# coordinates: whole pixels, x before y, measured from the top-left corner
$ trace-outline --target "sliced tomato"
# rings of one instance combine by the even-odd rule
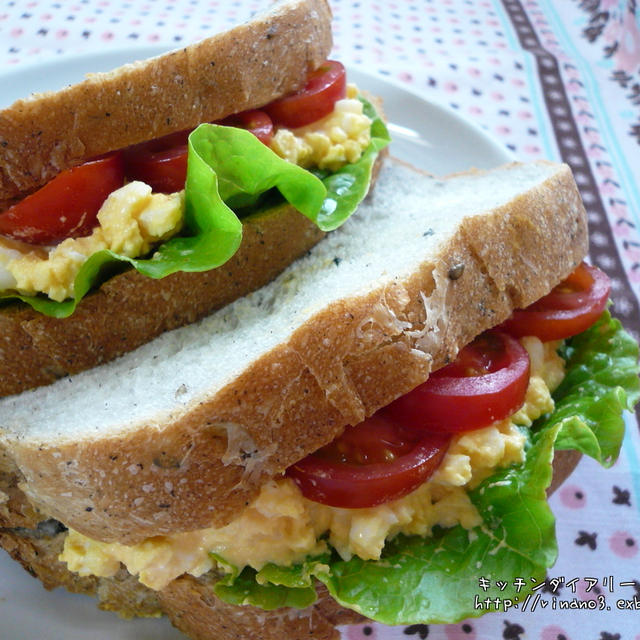
[[[595,322],[606,306],[609,296],[611,284],[607,275],[597,268],[583,262],[568,278],[558,285],[548,294],[525,309],[514,311],[510,318],[499,327],[513,336],[520,337],[528,335],[535,336],[544,341],[563,339],[577,334],[585,330]]]
[[[192,130],[185,130],[130,147],[125,150],[125,173],[130,180],[140,180],[150,185],[155,192],[172,193],[183,189],[186,181],[188,150],[188,136]],[[268,115],[260,110],[251,110],[232,115],[217,123],[247,129],[267,145],[270,141],[273,133],[273,125]]]
[[[139,180],[151,186],[154,192],[163,193],[172,193],[183,189],[186,181],[188,148],[186,144],[159,151],[140,151],[133,153],[127,152],[126,167],[127,177],[131,180]]]
[[[79,237],[88,235],[96,224],[97,213],[108,195],[124,184],[124,174],[122,154],[114,153],[84,163],[76,167],[63,171],[44,186],[0,214],[0,234],[28,243],[42,245],[54,244],[68,237]]]
[[[183,189],[186,181],[187,161],[187,148],[188,136],[191,130],[184,130],[127,148],[124,153],[125,163],[125,173],[130,180],[140,180],[151,186],[154,192],[167,193],[172,193]]]
[[[493,330],[482,334],[461,350],[454,362],[434,372],[426,382],[393,402],[381,411],[385,416],[405,426],[419,430],[451,433],[483,428],[514,413],[523,405],[529,378],[529,354],[516,339],[504,333]]]
[[[363,508],[376,506],[407,495],[430,477],[441,463],[450,442],[450,436],[443,434],[419,433],[414,430],[406,430],[378,412],[356,426],[347,427],[343,434],[331,443],[293,465],[286,472],[300,488],[304,496],[313,501],[335,507],[350,508]]]
[[[300,90],[270,103],[263,108],[269,115],[275,124],[291,128],[296,128],[312,123],[329,114],[333,109],[336,101],[345,97],[346,93],[346,74],[344,66],[338,61],[328,60],[309,75],[306,85]]]
[[[266,145],[269,145],[273,136],[273,122],[267,113],[261,110],[249,110],[243,112],[237,113],[217,122],[217,124],[247,129]]]

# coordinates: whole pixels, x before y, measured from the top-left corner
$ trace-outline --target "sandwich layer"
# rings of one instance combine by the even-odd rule
[[[497,470],[524,462],[527,437],[521,427],[529,428],[537,418],[554,410],[552,394],[564,377],[564,361],[556,352],[560,342],[543,343],[534,336],[521,340],[529,354],[530,376],[523,406],[513,415],[483,428],[455,435],[438,469],[429,479],[406,496],[368,508],[351,509],[332,507],[306,499],[291,478],[280,478],[266,483],[258,496],[239,516],[226,526],[151,538],[132,546],[94,541],[70,530],[61,557],[71,570],[82,575],[112,576],[117,573],[123,565],[145,585],[155,590],[161,590],[177,577],[186,573],[199,577],[218,566],[212,554],[223,560],[221,569],[230,565],[240,570],[248,566],[258,571],[270,563],[280,566],[292,566],[334,548],[344,561],[356,556],[364,560],[379,560],[386,541],[400,534],[430,537],[435,526],[449,528],[459,524],[468,530],[481,525],[482,521],[467,492]]]
[[[512,164],[490,172],[472,172],[441,181],[396,163],[382,173],[374,195],[357,215],[269,285],[192,326],[168,334],[110,364],[0,402],[2,443],[23,474],[30,498],[45,512],[93,539],[131,543],[156,535],[227,524],[255,497],[262,484],[382,406],[424,381],[433,367],[441,367],[478,333],[504,320],[515,307],[524,307],[546,293],[576,267],[586,252],[586,216],[568,167],[549,163]]]
[[[151,591],[123,569],[114,576],[106,578],[82,577],[69,571],[64,563],[58,560],[66,534],[54,521],[42,521],[42,515],[34,511],[17,485],[20,479],[14,469],[0,465],[0,545],[33,576],[40,580],[47,589],[63,587],[73,592],[95,596],[100,608],[115,612],[124,617],[167,615],[173,624],[194,640],[237,640],[252,633],[257,634],[263,640],[281,640],[284,636],[289,640],[336,640],[341,636],[335,626],[362,622],[366,620],[354,611],[340,607],[321,584],[318,588],[319,600],[305,610],[280,609],[267,611],[247,604],[240,609],[218,599],[212,591],[212,573],[198,579],[187,575],[174,580],[160,592]],[[548,490],[549,495],[565,480],[575,467],[580,456],[576,451],[558,451],[553,462],[554,471],[552,485]]]
[[[13,291],[32,299],[41,293],[58,302],[83,296],[76,292],[76,281],[83,267],[93,254],[105,249],[126,258],[138,258],[150,255],[154,249],[176,235],[193,234],[192,228],[185,231],[187,199],[197,187],[189,187],[177,180],[170,186],[165,184],[165,191],[153,193],[155,182],[151,177],[152,185],[146,184],[143,178],[125,175],[125,184],[110,192],[97,211],[94,227],[84,235],[67,237],[53,246],[43,247],[0,235],[0,294]],[[330,113],[303,128],[294,130],[276,126],[274,138],[267,146],[281,158],[289,161],[284,166],[294,165],[336,172],[361,160],[364,152],[372,143],[373,120],[364,113],[365,107],[355,85],[348,85],[345,97],[336,101]],[[218,154],[214,160],[216,173],[223,173],[227,169],[226,154]],[[252,159],[251,167],[255,173],[261,163],[245,145],[242,150]],[[253,136],[248,139],[262,152],[267,141],[258,143]],[[193,153],[198,155],[203,143],[194,141]],[[211,144],[223,144],[217,136]],[[370,175],[364,176],[368,187]],[[187,263],[184,270],[191,271]]]
[[[176,131],[196,127],[199,123],[221,119],[230,114],[261,106],[303,85],[310,71],[317,68],[327,57],[331,48],[331,12],[326,0],[281,0],[249,22],[184,48],[144,61],[135,62],[110,72],[91,74],[82,82],[59,91],[36,95],[16,102],[0,112],[0,203],[40,186],[60,172],[89,158]]]

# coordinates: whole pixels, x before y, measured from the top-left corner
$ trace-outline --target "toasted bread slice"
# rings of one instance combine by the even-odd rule
[[[82,82],[54,92],[38,94],[18,101],[0,112],[0,202],[34,190],[62,171],[88,158],[263,105],[302,86],[310,70],[317,68],[327,57],[331,48],[331,12],[326,0],[281,0],[248,22],[230,30],[164,55],[126,65],[110,72],[91,74]]]
[[[263,483],[363,418],[425,380],[432,369],[442,366],[476,335],[506,318],[514,307],[523,307],[542,296],[572,271],[587,253],[586,215],[568,166],[542,162],[527,165],[513,164],[487,172],[471,171],[441,181],[396,162],[382,171],[372,198],[361,206],[358,214],[265,287],[190,326],[166,334],[120,359],[42,388],[0,400],[0,441],[25,477],[24,490],[43,512],[94,539],[134,543],[153,535],[227,524],[256,494]]]

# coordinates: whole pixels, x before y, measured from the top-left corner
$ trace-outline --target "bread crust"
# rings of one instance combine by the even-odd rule
[[[426,379],[432,366],[441,367],[478,333],[503,321],[515,307],[523,307],[544,295],[580,263],[587,248],[586,215],[569,168],[564,165],[543,183],[483,217],[466,218],[448,243],[411,275],[357,297],[339,301],[312,317],[284,342],[256,361],[224,388],[171,415],[166,422],[140,425],[126,433],[92,440],[46,443],[11,440],[11,454],[24,474],[31,499],[47,513],[91,538],[135,544],[151,535],[223,525],[232,520],[257,493],[261,484],[337,436],[347,424],[354,424]]]
[[[125,65],[111,72],[91,74],[84,81],[55,92],[44,93],[20,100],[0,112],[0,202],[34,190],[63,170],[76,165],[85,159],[245,110],[261,106],[303,85],[309,71],[318,67],[327,57],[331,49],[331,12],[327,0],[283,0],[246,23],[181,49],[147,60]]]
[[[290,640],[339,640],[340,636],[336,624],[351,624],[365,620],[361,615],[341,607],[330,597],[325,588],[319,588],[319,600],[305,609],[282,608],[268,611],[250,605],[236,606],[218,599],[206,581],[194,579],[190,576],[183,576],[171,582],[159,595],[160,603],[173,625],[182,631],[193,640],[237,640],[242,638],[259,637],[263,640],[279,640],[283,638]]]

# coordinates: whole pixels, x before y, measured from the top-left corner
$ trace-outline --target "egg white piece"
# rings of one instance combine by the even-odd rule
[[[0,291],[15,289],[18,284],[12,272],[9,270],[8,265],[16,259],[24,256],[33,248],[28,245],[5,237],[0,236]]]

